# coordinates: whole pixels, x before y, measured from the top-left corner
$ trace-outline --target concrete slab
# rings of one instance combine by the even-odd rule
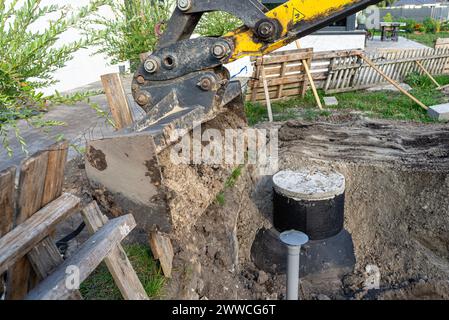
[[[380,91],[399,91],[396,87],[390,84],[383,84],[385,85],[380,85],[375,87],[369,88],[366,90],[369,91],[373,92]],[[409,85],[405,83],[400,83],[400,87],[407,91],[411,91],[412,89],[413,88]]]
[[[336,106],[338,105],[338,101],[336,97],[332,96],[330,97],[325,97],[323,98],[325,106]]]
[[[429,107],[428,114],[431,118],[441,121],[449,121],[449,103],[444,103],[446,104],[442,104]]]
[[[407,39],[403,37],[399,37],[399,42],[387,41],[381,41],[380,36],[375,36],[373,40],[369,40],[366,42],[366,46],[365,50],[369,53],[384,50],[396,50],[419,49],[428,49],[429,47],[417,42]]]

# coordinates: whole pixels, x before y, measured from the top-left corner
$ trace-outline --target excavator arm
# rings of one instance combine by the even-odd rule
[[[258,56],[267,54],[311,33],[381,1],[374,0],[289,0],[270,11],[257,0],[178,0],[177,5],[164,33],[161,37],[157,48],[141,65],[134,76],[133,93],[135,100],[148,114],[147,123],[157,124],[160,120],[165,124],[170,120],[194,113],[200,122],[211,120],[221,107],[241,93],[239,84],[231,82],[229,73],[223,64],[248,56]],[[244,26],[219,38],[207,37],[190,39],[203,13],[222,10],[242,19]],[[161,100],[166,105],[174,105],[173,101],[167,101],[167,97],[176,101],[178,108],[161,106]]]

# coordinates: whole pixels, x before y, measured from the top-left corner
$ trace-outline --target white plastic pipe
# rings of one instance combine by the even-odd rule
[[[300,254],[301,246],[288,246],[288,250],[287,273],[287,300],[298,300],[299,273],[300,259]]]
[[[299,280],[300,253],[302,245],[306,244],[309,240],[308,236],[302,232],[291,230],[292,231],[287,231],[280,234],[280,240],[286,245],[288,249],[287,266],[287,300],[298,300],[299,296],[298,294]]]

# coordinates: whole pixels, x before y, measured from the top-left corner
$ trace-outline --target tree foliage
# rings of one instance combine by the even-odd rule
[[[21,119],[25,119],[32,125],[41,127],[58,124],[53,121],[42,122],[37,116],[50,105],[57,102],[73,102],[79,99],[83,99],[86,95],[80,94],[69,97],[64,97],[57,92],[50,96],[45,96],[38,90],[51,86],[57,82],[53,76],[55,71],[65,66],[73,57],[73,53],[89,45],[93,39],[89,37],[82,37],[78,40],[62,45],[57,43],[61,35],[72,28],[78,27],[105,2],[101,0],[92,0],[89,5],[76,10],[68,6],[52,5],[42,5],[42,0],[14,0],[10,1],[0,0],[0,140],[4,148],[11,154],[10,142],[8,137],[10,130],[14,130],[16,136],[25,151],[25,142],[21,135],[16,123]],[[36,30],[35,23],[44,18],[53,17],[44,30]]]
[[[112,59],[112,63],[117,63],[125,61],[130,61],[134,70],[139,60],[139,55],[153,50],[157,44],[158,36],[155,31],[157,25],[163,26],[165,22],[169,19],[174,2],[174,0],[161,1],[149,0],[122,0],[117,1],[109,1],[108,5],[115,15],[110,18],[97,14],[90,18],[83,29],[87,35],[94,35],[96,40],[95,44],[99,46],[97,53],[104,53]]]
[[[203,15],[195,31],[197,33],[203,36],[209,36],[213,37],[217,36],[222,36],[229,32],[238,28],[243,24],[241,20],[237,18],[230,14],[223,12],[211,12]]]

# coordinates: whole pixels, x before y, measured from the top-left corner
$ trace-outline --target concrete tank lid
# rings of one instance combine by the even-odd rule
[[[343,194],[345,190],[345,177],[341,174],[335,171],[312,169],[303,169],[301,170],[287,170],[281,171],[274,175],[273,178],[274,187],[276,192],[287,197],[297,200],[301,200],[316,201],[334,198],[335,196]]]

